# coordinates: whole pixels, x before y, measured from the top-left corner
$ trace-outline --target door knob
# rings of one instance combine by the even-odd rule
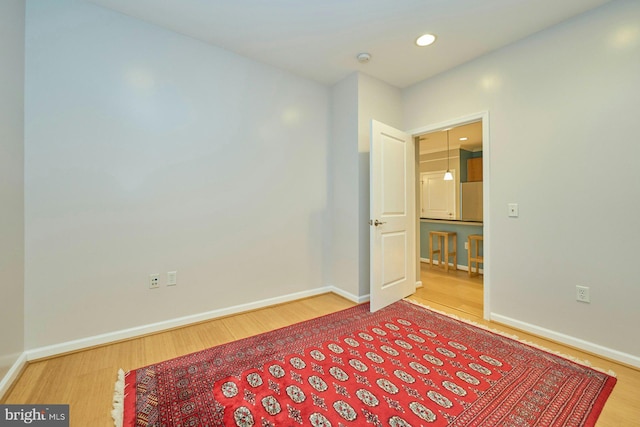
[[[382,222],[376,219],[375,222],[372,220],[370,220],[370,225],[373,225],[378,226],[386,223],[387,222]]]

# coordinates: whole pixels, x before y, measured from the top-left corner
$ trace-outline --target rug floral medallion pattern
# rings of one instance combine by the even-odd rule
[[[615,383],[616,378],[549,353],[409,303],[402,301],[371,314],[366,304],[264,334],[209,349],[133,371],[126,377],[125,426],[187,427],[204,426],[394,426],[593,426]]]

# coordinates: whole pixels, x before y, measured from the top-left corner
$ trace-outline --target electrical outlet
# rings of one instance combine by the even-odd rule
[[[576,286],[576,300],[580,302],[590,303],[590,288],[585,286],[578,286],[580,285]]]
[[[464,242],[464,249],[467,250],[469,249],[469,245],[468,242]]]
[[[159,288],[159,281],[160,275],[156,273],[154,274],[150,274],[149,277],[149,287],[150,289],[154,289]]]
[[[172,271],[167,273],[167,286],[176,286],[177,284],[177,271]]]

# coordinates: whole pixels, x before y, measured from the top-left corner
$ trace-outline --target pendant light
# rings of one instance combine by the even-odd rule
[[[449,129],[447,129],[447,170],[445,174],[444,175],[444,180],[447,181],[453,180],[453,176],[450,170],[449,165],[450,160],[449,143]]]

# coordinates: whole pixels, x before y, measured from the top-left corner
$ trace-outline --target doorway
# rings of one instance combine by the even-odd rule
[[[431,292],[432,297],[441,299],[444,305],[454,305],[458,307],[473,306],[474,314],[489,320],[490,310],[490,257],[488,244],[490,240],[489,195],[489,179],[490,174],[489,153],[490,148],[488,118],[488,111],[431,125],[409,131],[415,140],[416,148],[416,178],[417,244],[417,278],[422,278],[417,283],[424,286],[420,293]],[[458,242],[458,263],[463,270],[457,272],[449,270],[449,277],[439,274],[437,267],[429,265],[428,229],[456,231]],[[422,207],[421,196],[430,192],[424,190],[422,178],[443,175],[450,168],[456,182],[449,190],[454,201],[453,208],[447,208],[445,203],[432,203]],[[482,276],[468,279],[468,265],[466,245],[468,234],[483,234],[482,254],[484,258],[481,268]],[[482,212],[482,217],[468,217],[469,213],[460,202],[464,196],[463,192],[470,193],[470,186],[462,187],[461,183],[468,183],[470,179],[476,183],[472,186],[479,187],[482,193],[480,197]],[[473,157],[473,164],[480,164],[482,169],[482,177],[479,183],[476,175],[470,178],[466,162]],[[447,187],[436,184],[434,188],[444,192]],[[422,281],[438,281],[436,288]],[[430,163],[432,167],[424,168],[425,163]],[[467,201],[467,207],[472,204]]]

